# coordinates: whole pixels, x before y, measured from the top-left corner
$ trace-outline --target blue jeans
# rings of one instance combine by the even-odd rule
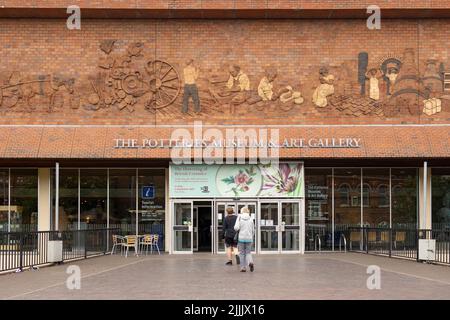
[[[198,89],[196,85],[194,84],[186,84],[184,87],[184,92],[183,101],[182,112],[187,114],[188,110],[189,98],[192,97],[194,104],[194,108],[195,112],[199,112],[201,111],[200,106],[200,102],[198,94]]]
[[[238,242],[238,247],[241,267],[243,268],[247,267],[250,263],[253,263],[252,254],[251,255],[252,246],[252,242]]]

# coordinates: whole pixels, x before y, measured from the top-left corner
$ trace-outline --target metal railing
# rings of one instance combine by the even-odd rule
[[[112,244],[112,234],[119,234],[119,229],[108,229],[86,230],[62,231],[9,232],[0,232],[0,272],[14,270],[23,270],[23,269],[51,263],[48,255],[49,241],[58,240],[62,240],[62,261],[86,258],[91,256],[109,253],[110,248]]]
[[[344,234],[343,233],[340,235],[339,244],[339,251],[342,251],[341,247],[342,243],[343,240],[343,243],[344,251],[347,252],[347,240]]]
[[[305,231],[305,251],[317,251],[317,241],[318,243],[317,236],[321,237],[320,238],[321,244],[321,251],[331,251],[333,248],[332,230],[331,226],[326,225],[322,225],[307,223]]]
[[[419,261],[419,239],[432,239],[436,241],[435,256],[434,262],[445,264],[450,264],[450,230],[427,230],[417,229],[395,228],[349,227],[345,234],[348,240],[347,242],[349,251],[403,258]]]
[[[150,234],[158,234],[159,238],[158,243],[160,250],[165,251],[165,243],[164,239],[165,233],[165,223],[145,223],[139,222],[137,231],[139,235]],[[123,236],[136,234],[136,223],[110,223],[109,226],[110,229],[118,229],[118,234]],[[81,226],[81,230],[93,230],[106,229],[107,225],[105,224],[86,224]],[[72,224],[67,226],[69,230],[77,231],[78,225],[76,224]]]

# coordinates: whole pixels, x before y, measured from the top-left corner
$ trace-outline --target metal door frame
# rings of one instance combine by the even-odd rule
[[[198,212],[198,208],[210,208],[211,210],[211,224],[210,228],[211,236],[211,253],[213,253],[214,247],[213,249],[214,239],[214,234],[213,230],[214,222],[214,201],[212,200],[201,200],[201,202],[206,202],[211,202],[211,205],[206,205],[202,204],[198,205],[194,204],[193,206],[193,211],[195,211],[194,209],[197,209],[197,226],[194,226],[196,225],[193,225],[194,231],[196,227],[197,227],[196,238],[197,242],[197,249],[193,248],[193,252],[198,252]],[[199,200],[193,200],[193,203],[198,202],[200,202]]]
[[[172,235],[171,238],[172,242],[171,249],[171,254],[193,254],[193,205],[194,201],[191,199],[185,199],[181,200],[175,199],[171,199],[170,202],[171,212],[172,210],[171,219],[172,217],[171,230]],[[188,224],[188,231],[186,232],[190,232],[191,240],[191,249],[186,251],[178,251],[174,248],[176,248],[176,242],[175,240],[176,236],[175,227],[179,225],[175,225],[176,218],[176,214],[175,207],[176,204],[190,204],[191,210],[191,223],[190,227]]]
[[[253,253],[262,254],[304,254],[305,250],[304,246],[305,228],[305,202],[304,198],[287,199],[257,198],[242,199],[238,200],[229,198],[219,199],[214,198],[206,199],[170,199],[170,208],[172,212],[170,216],[171,220],[171,226],[170,230],[172,243],[170,247],[170,253],[177,254],[194,254],[193,241],[194,239],[193,224],[194,202],[201,201],[206,201],[211,202],[211,213],[212,217],[211,232],[211,254],[225,254],[227,251],[219,251],[218,209],[219,205],[224,204],[225,208],[229,205],[234,205],[236,212],[239,205],[245,204],[255,205],[255,240]],[[261,212],[261,203],[278,203],[278,226],[280,229],[278,232],[278,251],[261,251],[261,230],[260,226]],[[299,226],[300,230],[299,241],[299,250],[291,251],[282,251],[282,232],[281,228],[282,210],[282,203],[299,203]],[[174,225],[176,213],[174,209],[176,203],[186,203],[191,205],[191,219],[192,223],[191,236],[191,251],[175,251],[175,234]],[[196,207],[210,207],[207,205],[196,205]]]
[[[214,242],[214,254],[226,254],[226,250],[222,251],[219,251],[219,247],[218,220],[218,205],[225,205],[225,210],[228,205],[233,205],[237,214],[239,214],[238,210],[238,206],[243,204],[244,205],[255,205],[255,236],[254,249],[251,253],[257,253],[258,238],[259,240],[257,229],[258,231],[258,216],[259,210],[258,199],[242,199],[238,200],[234,199],[225,198],[223,199],[215,199],[215,205],[213,213],[214,215],[214,233],[216,238]],[[224,215],[223,219],[226,217]]]
[[[258,254],[304,254],[304,230],[305,226],[304,217],[304,198],[298,198],[294,199],[259,199],[258,222],[259,227],[258,230],[259,239],[261,239],[261,232],[262,232],[260,223],[261,219],[261,204],[269,203],[270,204],[277,204],[277,208],[278,216],[277,226],[276,230],[278,234],[278,250],[262,251],[261,248],[261,241],[258,242]],[[299,203],[299,250],[283,250],[282,243],[283,245],[283,234],[284,230],[282,222],[282,203]]]
[[[304,203],[305,203],[303,198],[298,198],[294,199],[283,199],[279,200],[279,213],[280,229],[279,233],[280,237],[279,249],[279,253],[284,254],[300,254],[304,253],[304,234],[305,230],[304,209]],[[282,212],[282,203],[298,203],[299,211],[298,213],[299,217],[299,250],[283,250],[282,243],[282,233],[286,230],[282,230],[285,228],[281,228]]]
[[[257,252],[260,254],[276,254],[280,253],[280,243],[281,239],[279,230],[280,226],[280,215],[281,213],[280,204],[279,200],[269,199],[266,200],[264,199],[257,201],[259,202],[258,219],[258,227],[257,232],[259,237]],[[278,246],[277,250],[263,251],[261,248],[261,238],[262,240],[261,232],[262,234],[261,225],[261,208],[262,208],[261,204],[277,204],[277,225],[276,229],[278,241]]]

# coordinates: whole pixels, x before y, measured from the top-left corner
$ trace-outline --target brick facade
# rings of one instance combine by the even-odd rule
[[[52,153],[63,156],[69,153],[52,145],[55,140],[66,139],[71,146],[90,137],[77,138],[71,126],[95,126],[126,125],[149,126],[190,124],[198,120],[210,125],[392,125],[443,125],[437,129],[409,128],[399,135],[407,138],[411,135],[426,140],[424,152],[436,152],[436,158],[449,155],[450,92],[442,89],[444,72],[450,73],[450,50],[446,45],[450,35],[450,19],[382,19],[381,30],[369,30],[363,19],[126,19],[103,19],[99,18],[81,20],[81,30],[67,30],[65,19],[22,18],[18,19],[0,19],[0,97],[0,125],[66,125],[68,129],[35,129],[31,139],[39,139],[38,150],[31,149],[15,153],[10,150],[23,150],[26,145],[12,128],[4,127],[0,133],[10,141],[3,147],[4,157],[51,157]],[[90,1],[79,4],[86,9],[122,9],[175,10],[199,9],[217,9],[221,16],[225,10],[289,10],[333,10],[337,12],[353,9],[362,10],[370,1],[298,1],[280,1],[136,1]],[[379,77],[379,100],[370,99],[370,80],[361,80],[361,70],[386,67],[389,61],[399,61],[399,78],[407,79],[389,91],[388,78]],[[199,69],[198,87],[202,111],[196,114],[191,100],[188,113],[182,113],[183,89],[183,71],[189,58]],[[252,97],[258,98],[258,85],[269,69],[277,72],[272,91],[285,93],[288,86],[301,95],[303,102],[259,101],[250,103]],[[250,89],[243,102],[233,100],[235,95],[223,95],[231,65],[238,65],[250,80]],[[380,1],[381,8],[409,11],[413,8],[448,9],[445,1]],[[319,106],[312,100],[324,76],[321,70],[334,77],[333,94],[326,96],[326,106]],[[376,135],[364,131],[364,127],[346,127],[340,135],[354,136],[358,134],[368,141],[396,129],[376,130]],[[0,17],[7,11],[25,14],[30,5],[21,1],[0,1]],[[154,77],[173,71],[174,80],[164,92],[154,91]],[[42,10],[43,16],[52,17],[45,9],[66,7],[67,1],[41,1],[33,10]],[[390,140],[389,133],[384,140],[389,154],[408,156],[408,150],[398,149],[398,141]],[[95,136],[107,146],[108,135],[117,136],[121,133],[101,129]],[[88,145],[83,151],[70,150],[71,157],[91,157]],[[151,132],[155,138],[170,138],[163,129]],[[94,150],[107,159],[112,155],[95,145]],[[377,155],[363,149],[361,157]],[[439,99],[439,110],[429,104]],[[292,135],[309,135],[299,129]],[[427,100],[432,111],[424,112]],[[287,150],[286,157],[305,156],[300,154],[291,155]],[[164,154],[152,154],[151,157],[168,157]],[[442,141],[435,146],[437,133]],[[323,157],[335,157],[326,151]]]

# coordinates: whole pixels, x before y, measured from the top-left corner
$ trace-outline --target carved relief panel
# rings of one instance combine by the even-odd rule
[[[91,114],[103,110],[120,115],[126,113],[161,116],[165,119],[175,118],[190,121],[200,118],[209,120],[259,115],[261,119],[279,118],[284,116],[304,123],[311,114],[318,115],[331,114],[344,119],[366,118],[373,119],[401,118],[405,116],[431,117],[442,112],[449,112],[450,96],[448,89],[448,71],[443,61],[431,58],[418,62],[416,49],[407,48],[402,52],[388,53],[378,61],[368,52],[361,52],[352,59],[337,64],[331,63],[309,67],[308,81],[295,81],[296,74],[281,73],[271,64],[264,65],[264,72],[253,72],[251,67],[230,61],[213,70],[204,67],[203,62],[187,57],[182,61],[170,61],[147,53],[143,42],[130,42],[126,48],[119,48],[116,40],[106,40],[99,43],[99,57],[96,69],[87,79],[76,79],[53,74],[33,76],[16,71],[9,72],[0,82],[0,109],[4,112],[30,113],[34,112],[55,113],[79,110]]]

